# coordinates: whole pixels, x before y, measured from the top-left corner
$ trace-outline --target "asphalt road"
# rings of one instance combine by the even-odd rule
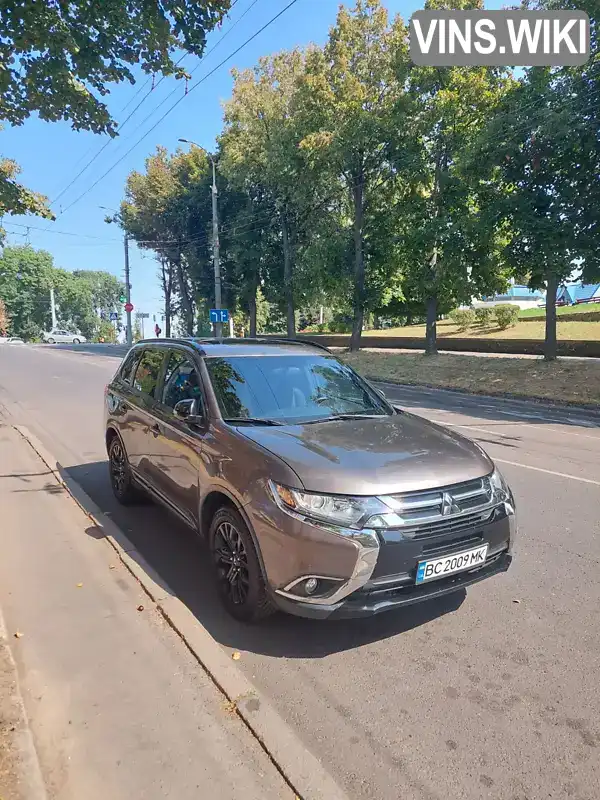
[[[119,364],[111,348],[0,348],[0,401],[18,421],[29,426],[101,507],[123,527],[134,544],[224,648],[243,652],[239,664],[353,798],[397,799],[498,798],[509,800],[568,798],[595,800],[600,794],[600,702],[597,689],[600,670],[600,522],[600,418],[584,412],[549,410],[528,403],[465,397],[442,391],[384,387],[391,400],[424,416],[453,426],[477,441],[498,461],[516,496],[521,527],[515,562],[509,573],[484,582],[457,596],[368,620],[322,623],[278,616],[259,627],[246,628],[229,619],[217,605],[202,545],[164,511],[152,506],[123,510],[113,501],[107,477],[103,437],[103,388]]]

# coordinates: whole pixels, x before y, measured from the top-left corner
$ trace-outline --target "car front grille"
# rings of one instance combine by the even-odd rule
[[[493,512],[493,491],[489,477],[483,477],[437,490],[406,494],[398,494],[391,497],[396,515],[403,521],[399,528],[404,538],[418,539],[439,535],[452,534],[469,530],[488,521]]]
[[[430,536],[452,534],[470,530],[488,521],[493,512],[487,511],[482,513],[474,513],[441,520],[422,525],[411,529],[403,530],[403,534],[408,538],[419,539],[430,537]]]

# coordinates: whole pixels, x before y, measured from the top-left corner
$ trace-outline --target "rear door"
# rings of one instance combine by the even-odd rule
[[[202,442],[205,430],[202,426],[192,426],[175,416],[174,407],[180,400],[193,399],[197,401],[199,414],[207,419],[204,387],[195,355],[189,348],[174,347],[169,350],[159,396],[156,400],[156,414],[161,431],[159,438],[159,456],[152,462],[152,480],[157,489],[192,526],[197,524],[199,503],[199,476],[201,472]]]
[[[128,439],[127,451],[130,463],[133,468],[142,479],[152,485],[153,461],[160,456],[159,448],[160,426],[155,414],[155,404],[162,376],[167,349],[158,347],[146,347],[143,351],[132,378],[132,390],[130,395],[127,425],[128,429],[127,439]]]

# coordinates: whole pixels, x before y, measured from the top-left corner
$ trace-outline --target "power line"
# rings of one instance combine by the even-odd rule
[[[50,206],[54,205],[77,181],[106,149],[117,137],[110,137],[95,154],[60,192],[51,202]],[[166,79],[167,75],[162,75],[157,84],[150,89],[119,126],[121,132],[128,122],[151,94]],[[205,59],[211,54],[236,26],[245,14],[243,14],[220,38],[213,47],[203,54],[195,68],[189,73],[192,74]],[[147,80],[138,90],[134,95],[130,103],[139,95],[148,82]],[[189,53],[184,53],[176,63],[178,66]],[[164,100],[151,112],[150,117],[165,102]],[[255,4],[258,0],[254,0],[250,8]],[[239,1],[235,0],[231,8]],[[148,117],[140,124],[144,125]],[[166,99],[174,94],[171,92]]]
[[[215,67],[189,88],[188,93],[181,96],[176,101],[157,121],[149,130],[145,133],[107,170],[61,212],[63,214],[76,204],[122,162],[175,108],[181,102],[196,88],[203,83],[243,49],[269,27],[289,9],[296,4],[299,0],[292,0],[286,6],[246,40]]]
[[[51,228],[47,229],[34,226],[21,224],[14,222],[8,222],[6,224],[22,228],[44,232],[80,238],[86,238],[104,241],[109,241],[120,242],[123,240],[110,238],[64,231],[60,230],[54,230]]]

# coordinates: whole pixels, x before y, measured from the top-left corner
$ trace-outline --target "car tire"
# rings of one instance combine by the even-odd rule
[[[133,481],[131,470],[125,448],[119,436],[115,435],[111,441],[108,448],[109,466],[109,473],[112,490],[117,500],[123,505],[131,505],[140,501],[140,494]]]
[[[74,338],[73,340],[73,344],[78,345],[81,343],[80,339],[78,338]]]
[[[268,593],[257,553],[250,531],[239,513],[231,507],[220,507],[213,518],[209,530],[209,544],[219,596],[225,608],[231,616],[240,621],[248,623],[258,622],[273,614],[276,610]]]
[[[49,344],[55,344],[55,340],[51,337],[46,340],[46,342]]]

